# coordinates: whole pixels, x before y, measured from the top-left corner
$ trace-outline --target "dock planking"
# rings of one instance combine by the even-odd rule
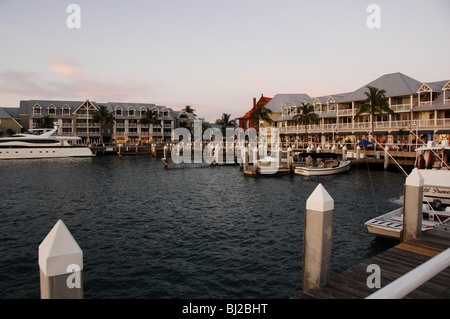
[[[381,287],[385,286],[399,278],[422,264],[446,249],[450,247],[450,225],[446,224],[434,229],[423,233],[420,238],[404,243],[402,243],[375,256],[347,270],[333,278],[325,286],[307,290],[296,296],[292,299],[362,299],[374,293],[377,289],[375,288],[368,288],[366,283],[367,279],[371,273],[367,272],[367,267],[372,264],[376,264],[380,266],[381,272]],[[405,297],[405,299],[450,299],[450,267],[449,267],[422,285]]]

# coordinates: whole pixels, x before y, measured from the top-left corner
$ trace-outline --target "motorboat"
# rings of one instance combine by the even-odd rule
[[[299,153],[296,157],[297,161],[294,162],[296,166],[293,173],[305,176],[315,176],[330,175],[337,174],[345,172],[349,170],[351,166],[351,160],[337,160],[337,154],[333,153]]]
[[[416,167],[418,167],[420,172],[429,175],[436,175],[432,178],[436,179],[442,176],[447,176],[441,173],[449,170],[450,168],[448,162],[450,155],[450,148],[448,139],[438,143],[430,140],[427,144],[416,149]],[[450,181],[448,187],[436,187],[435,185],[431,185],[424,187],[424,197],[429,201],[427,202],[439,201],[444,205],[450,205]],[[423,160],[422,164],[420,164],[420,157],[422,156]]]
[[[422,208],[423,217],[422,222],[422,232],[435,228],[439,225],[450,221],[450,205],[447,200],[450,194],[448,191],[450,188],[450,170],[444,170],[418,169],[424,180],[424,184],[423,188],[424,192]],[[404,208],[401,207],[386,214],[378,216],[367,221],[365,225],[370,233],[378,236],[396,239],[400,239],[400,235],[403,228],[403,214]],[[445,198],[442,194],[445,194]]]
[[[403,206],[388,213],[369,220],[365,223],[365,225],[370,233],[379,237],[382,237],[400,240],[401,232],[403,229]],[[450,219],[450,205],[443,211],[436,211],[430,204],[423,204],[422,213],[423,211],[422,232],[424,232],[433,229],[441,224],[448,222]]]
[[[59,136],[54,135],[58,130],[58,126],[54,126],[54,129],[32,129],[25,133],[17,134],[4,138],[0,138],[0,159],[22,159],[43,158],[66,157],[85,157],[96,156],[88,146],[79,146],[75,145],[76,141],[81,140],[81,137]]]

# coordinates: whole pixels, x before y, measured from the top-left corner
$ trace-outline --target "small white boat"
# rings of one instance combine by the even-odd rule
[[[56,126],[52,129],[34,129],[22,134],[16,134],[10,137],[0,138],[0,159],[25,159],[44,158],[67,157],[86,157],[95,156],[90,148],[86,146],[79,146],[73,145],[70,143],[82,139],[79,137],[57,136],[52,135],[58,130],[58,126]]]
[[[302,163],[294,169],[294,173],[305,176],[315,176],[332,175],[341,173],[345,172],[349,170],[351,165],[351,161],[347,161],[337,160],[337,155],[333,153],[303,153],[298,155],[301,159],[306,157],[306,162]]]
[[[450,205],[446,203],[445,198],[436,194],[429,193],[429,189],[443,190],[441,192],[450,189],[450,170],[444,169],[440,170],[422,169],[418,169],[424,180],[423,209],[422,232],[426,231],[446,222],[450,221]],[[400,239],[400,233],[403,228],[403,206],[386,214],[368,220],[365,225],[370,233],[382,237]]]
[[[370,234],[376,235],[376,236],[400,240],[401,232],[403,228],[403,207],[402,207],[388,213],[369,220],[365,224]],[[423,207],[422,233],[436,227],[442,223],[447,223],[450,219],[450,207],[447,207],[445,211],[437,211],[433,209],[428,204],[424,204]]]

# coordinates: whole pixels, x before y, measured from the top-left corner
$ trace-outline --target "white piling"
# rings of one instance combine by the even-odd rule
[[[329,280],[331,252],[332,230],[332,216],[334,208],[334,201],[322,185],[323,184],[319,184],[307,200],[304,222],[303,250],[302,271],[302,289],[305,291],[315,287],[323,287]]]
[[[344,144],[344,147],[342,149],[342,159],[343,161],[347,160],[347,148]]]
[[[256,146],[253,151],[253,173],[256,175],[258,172],[258,149]]]
[[[423,218],[422,213],[423,192],[424,180],[418,169],[416,167],[406,179],[404,193],[404,207],[403,222],[402,241],[405,242],[419,237],[422,230],[422,222]]]
[[[249,156],[249,152],[247,147],[244,147],[243,150],[243,167],[244,171],[247,170],[248,170]]]
[[[79,299],[83,298],[82,272],[83,268],[83,253],[73,237],[61,219],[59,220],[41,243],[39,249],[38,257],[40,272],[41,299]]]
[[[389,164],[389,155],[388,150],[389,152],[389,147],[387,146],[385,147],[384,156],[384,169],[387,169]]]
[[[356,149],[356,159],[360,159],[360,155],[361,147],[358,145]]]

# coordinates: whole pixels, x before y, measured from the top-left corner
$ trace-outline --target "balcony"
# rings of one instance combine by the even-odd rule
[[[409,112],[411,108],[411,105],[409,104],[397,104],[395,105],[391,105],[390,108],[395,112]]]
[[[345,109],[343,110],[338,110],[338,116],[352,116],[354,115],[354,111],[351,109]]]

